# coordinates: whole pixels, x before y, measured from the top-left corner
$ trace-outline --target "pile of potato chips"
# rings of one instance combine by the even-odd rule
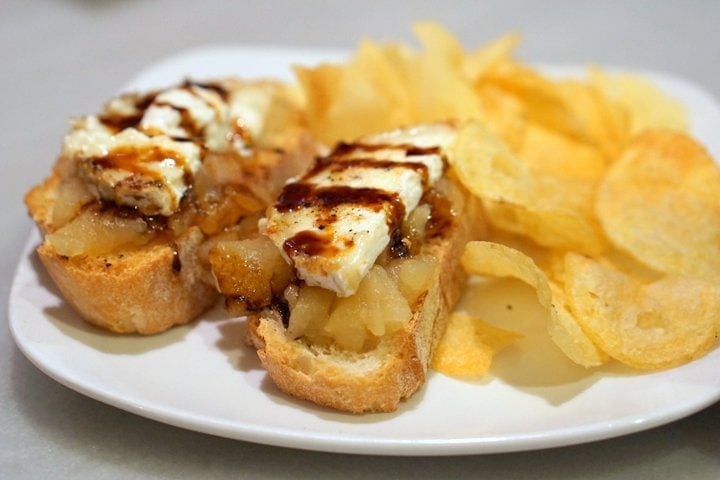
[[[414,28],[423,48],[364,41],[348,63],[295,69],[308,102],[310,129],[329,144],[377,131],[424,122],[452,121],[460,130],[447,158],[459,180],[482,201],[492,233],[488,240],[468,243],[461,261],[469,274],[516,278],[536,289],[539,303],[546,310],[549,335],[570,360],[587,367],[596,367],[614,359],[638,369],[664,369],[698,358],[716,345],[720,328],[720,169],[703,148],[685,132],[687,119],[683,107],[641,76],[610,74],[594,67],[581,78],[551,78],[512,57],[519,38],[511,34],[473,52],[466,52],[452,35],[434,23],[421,23]],[[436,369],[456,376],[478,376],[488,370],[493,354],[518,337],[456,311],[432,363]]]

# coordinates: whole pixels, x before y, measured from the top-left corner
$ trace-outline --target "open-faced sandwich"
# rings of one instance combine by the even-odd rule
[[[210,275],[206,252],[217,238],[240,238],[256,231],[258,217],[272,201],[288,178],[303,170],[315,154],[315,145],[305,130],[303,116],[294,90],[284,84],[267,81],[248,82],[231,77],[202,83],[187,81],[177,86],[144,94],[125,94],[111,100],[100,113],[75,120],[50,177],[27,193],[25,201],[44,238],[37,254],[64,297],[89,322],[114,332],[152,334],[191,320],[215,302],[218,296]]]
[[[350,412],[393,411],[425,382],[432,351],[444,331],[446,318],[464,287],[465,275],[459,264],[459,254],[466,243],[483,232],[478,204],[449,173],[446,155],[455,135],[455,128],[447,124],[427,124],[362,137],[353,143],[340,143],[326,155],[318,158],[307,171],[287,184],[261,221],[258,237],[215,244],[209,256],[217,282],[231,312],[248,315],[248,337],[273,381],[286,393],[326,406]]]

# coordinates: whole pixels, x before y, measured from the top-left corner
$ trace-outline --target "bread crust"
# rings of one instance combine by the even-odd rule
[[[44,243],[38,247],[37,254],[63,296],[86,321],[99,327],[118,333],[136,333],[147,335],[161,332],[173,326],[188,323],[217,301],[217,293],[213,286],[204,278],[206,269],[200,262],[197,252],[205,237],[198,228],[193,228],[175,241],[175,246],[159,244],[136,250],[99,256],[85,256],[77,258],[70,258],[59,255],[51,244]]]
[[[431,239],[422,248],[421,253],[434,256],[439,262],[438,278],[412,308],[413,314],[407,325],[388,338],[382,339],[378,347],[369,352],[359,353],[320,348],[292,338],[288,335],[277,312],[269,309],[248,318],[247,341],[253,345],[270,378],[285,393],[334,409],[354,413],[395,411],[401,401],[410,397],[425,383],[432,353],[447,326],[447,317],[463,291],[466,275],[459,263],[460,252],[467,241],[483,236],[485,225],[477,219],[482,219],[479,202],[463,189],[465,204],[462,212],[442,236]]]
[[[116,333],[156,334],[177,325],[188,323],[214,304],[219,297],[208,263],[203,254],[206,242],[213,239],[197,226],[191,226],[177,236],[168,231],[156,233],[144,246],[126,248],[100,255],[78,255],[70,258],[58,253],[46,235],[60,227],[52,222],[53,210],[63,179],[72,174],[70,160],[61,156],[57,161],[50,176],[26,193],[25,202],[29,212],[43,236],[43,241],[36,250],[39,258],[66,301],[89,323]],[[254,161],[244,165],[238,180],[249,186],[253,193],[266,190],[265,198],[258,196],[259,202],[269,202],[286,178],[303,170],[316,153],[317,147],[299,120],[284,136],[282,131],[272,132],[267,154],[258,155]],[[269,82],[261,82],[253,85],[271,86]],[[278,84],[278,90],[286,87]]]

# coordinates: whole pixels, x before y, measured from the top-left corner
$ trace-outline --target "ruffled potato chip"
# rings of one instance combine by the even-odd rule
[[[701,146],[688,136],[678,132],[658,130],[644,133],[634,139],[620,159],[611,166],[598,191],[596,209],[600,221],[612,243],[628,252],[652,268],[665,273],[700,277],[720,281],[720,170]]]
[[[574,249],[582,252],[597,253],[604,249],[606,241],[592,211],[596,182],[550,175],[544,176],[536,175],[526,163],[478,121],[469,121],[462,125],[448,155],[449,162],[466,188],[484,201],[488,219],[493,226],[506,231],[528,236],[541,245],[555,248]]]
[[[577,140],[595,148],[604,155],[606,161],[612,161],[627,143],[630,137],[631,116],[628,110],[605,94],[602,90],[584,81],[574,80],[563,80],[558,82],[558,90],[566,101],[571,114],[578,126],[579,135]]]
[[[614,358],[630,366],[640,369],[662,369],[686,363],[704,354],[716,343],[720,329],[720,286],[702,280],[685,277],[669,276],[648,284],[644,284],[624,273],[600,262],[577,254],[567,254],[565,262],[565,291],[568,304],[575,317],[592,341]]]
[[[555,344],[559,346],[565,355],[576,363],[587,368],[600,366],[608,362],[611,358],[586,335],[574,314],[570,311],[564,290],[560,284],[550,281],[553,302],[552,304],[555,314],[550,314],[547,328],[551,338]]]
[[[468,121],[461,126],[448,154],[448,161],[455,171],[463,185],[472,193],[480,199],[523,205],[529,203],[530,194],[534,189],[534,179],[528,167],[515,155],[509,150],[507,146],[479,121]]]
[[[515,204],[508,202],[486,202],[485,206],[488,220],[494,227],[510,232],[527,236],[539,244],[547,247],[578,251],[590,254],[598,254],[605,249],[607,242],[600,227],[595,218],[584,213],[584,202],[592,191],[582,189],[588,185],[551,178],[545,178],[535,182],[536,186],[534,192],[538,201],[521,204]]]
[[[446,59],[425,54],[409,58],[407,62],[398,64],[398,68],[402,68],[409,80],[405,86],[411,96],[411,105],[410,123],[427,123],[439,121],[461,121],[472,118],[478,118],[482,116],[479,103],[470,85],[460,72],[461,65],[454,65]]]
[[[370,132],[394,128],[410,121],[410,99],[403,85],[407,82],[402,73],[391,60],[391,56],[401,56],[403,52],[396,52],[400,47],[389,46],[384,49],[371,42],[367,41],[360,44],[354,58],[346,65],[321,65],[313,68],[295,67],[295,73],[301,87],[307,98],[309,127],[318,138],[331,145],[340,140],[349,140]]]
[[[487,373],[491,366],[493,357],[500,351],[510,345],[523,336],[515,332],[494,327],[463,312],[455,312],[450,316],[445,334],[435,349],[431,363],[433,369],[446,375],[463,378],[478,378]]]
[[[664,128],[682,131],[686,129],[688,124],[687,112],[682,104],[666,95],[650,80],[641,76],[633,74],[611,74],[595,66],[589,70],[589,83],[603,92],[607,97],[612,99],[619,104],[628,112],[629,130],[631,134],[636,134],[644,130]]]
[[[473,52],[466,54],[464,61],[464,71],[467,77],[471,79],[475,85],[479,85],[496,69],[501,65],[510,61],[513,53],[520,41],[520,36],[516,33],[508,33],[478,48]]]
[[[522,146],[525,140],[528,123],[524,105],[513,96],[493,85],[477,87],[476,92],[482,113],[481,121],[491,132],[502,140],[513,152],[517,152]]]
[[[575,117],[571,104],[562,93],[557,83],[528,66],[509,59],[503,62],[497,62],[493,68],[488,70],[475,84],[476,88],[481,88],[486,85],[493,85],[511,94],[524,105],[527,117],[530,121],[574,138],[584,138],[582,127]]]
[[[590,183],[597,183],[607,171],[607,162],[605,157],[599,149],[591,145],[566,136],[537,124],[528,123],[525,129],[522,145],[517,154],[534,174]]]
[[[439,62],[445,63],[454,67],[460,67],[464,61],[464,54],[463,47],[452,33],[436,22],[428,21],[422,21],[413,24],[413,32],[425,48],[426,56],[434,59]]]
[[[548,331],[555,344],[574,362],[586,367],[600,366],[609,359],[587,336],[573,315],[567,308],[565,298],[559,298],[561,291],[558,286],[552,287],[547,277],[537,266],[530,257],[519,251],[501,244],[482,241],[468,242],[460,261],[469,274],[497,277],[511,277],[521,280],[536,289],[538,301],[548,314]]]
[[[348,141],[367,134],[419,123],[478,118],[482,116],[481,107],[470,81],[464,73],[464,53],[455,39],[439,25],[431,23],[418,23],[414,30],[425,48],[418,50],[399,44],[380,44],[369,41],[361,42],[352,60],[343,64],[296,68],[295,73],[307,101],[308,124],[311,130],[318,138],[330,145],[342,140]]]

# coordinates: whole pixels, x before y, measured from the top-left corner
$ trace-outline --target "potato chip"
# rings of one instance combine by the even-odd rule
[[[467,243],[460,262],[469,274],[499,277],[511,277],[521,280],[536,289],[538,301],[548,314],[547,327],[553,341],[572,361],[586,367],[593,367],[605,363],[608,358],[586,335],[571,313],[565,306],[567,300],[554,297],[562,293],[558,286],[552,287],[547,277],[537,266],[530,257],[519,251],[503,245],[485,241],[475,241]]]
[[[684,134],[670,131],[649,131],[637,137],[618,161],[613,164],[599,189],[597,199],[597,214],[607,235],[616,246],[627,251],[644,263],[660,272],[701,277],[718,281],[720,277],[720,170],[700,145]]]
[[[456,38],[446,29],[436,22],[428,21],[417,22],[413,26],[413,31],[425,48],[426,55],[439,61],[447,64],[452,67],[456,67],[460,66],[464,58],[463,48]]]
[[[550,305],[552,298],[547,279],[544,273],[538,268],[530,257],[519,251],[501,244],[484,241],[472,241],[467,243],[461,258],[461,263],[466,272],[475,275],[498,277],[509,277],[518,279],[534,287],[538,292],[538,299],[543,306]]]
[[[681,103],[667,96],[653,82],[646,78],[635,74],[611,74],[596,67],[589,70],[589,82],[615,101],[622,105],[629,113],[630,124],[629,129],[630,133],[636,134],[646,129],[654,129],[665,128],[677,130],[686,130],[688,123],[687,112]]]
[[[319,139],[328,143],[332,142],[339,138],[344,138],[345,132],[339,129],[345,128],[344,124],[334,124],[334,120],[340,122],[343,118],[334,118],[339,114],[331,112],[335,107],[340,89],[345,75],[342,67],[335,65],[321,65],[313,68],[299,67],[294,68],[295,74],[307,100],[306,108],[309,127]],[[331,123],[338,126],[326,129],[325,126]]]
[[[516,33],[508,33],[493,41],[487,44],[482,46],[475,51],[466,55],[464,61],[464,66],[463,70],[466,76],[476,84],[480,84],[486,75],[487,75],[502,64],[510,62],[514,50],[520,42],[520,36]]]
[[[607,242],[600,226],[591,211],[595,190],[594,185],[577,181],[552,177],[535,178],[531,199],[522,204],[513,204],[509,202],[486,202],[485,207],[489,222],[496,228],[527,236],[539,244],[547,247],[578,251],[590,254],[599,254],[605,249]]]
[[[550,130],[597,148],[609,160],[615,157],[628,140],[630,128],[629,109],[596,86],[580,80],[558,80],[545,76],[538,71],[513,60],[507,56],[493,59],[491,66],[485,66],[481,73],[471,73],[478,96],[482,98],[482,92],[491,87],[513,96],[522,106],[522,116],[529,121]]]
[[[567,254],[565,267],[566,277],[565,291],[570,308],[588,336],[607,353],[619,361],[638,369],[658,369],[667,368],[690,361],[704,354],[716,343],[720,327],[720,286],[698,279],[670,276],[648,284],[643,284],[629,276],[598,261],[575,254]]]
[[[494,327],[463,312],[456,312],[450,315],[446,331],[435,350],[430,364],[433,369],[446,375],[463,378],[478,378],[486,374],[492,363],[493,356],[523,336],[518,333]]]
[[[485,74],[480,81],[475,84],[476,89],[481,88],[485,85],[493,85],[515,96],[524,106],[528,120],[574,138],[584,138],[584,134],[581,124],[578,122],[570,103],[564,96],[558,83],[551,80],[528,66],[515,62],[501,62]]]
[[[308,120],[311,131],[329,145],[341,140],[349,141],[362,135],[418,123],[476,118],[481,115],[480,105],[469,80],[463,73],[463,50],[450,34],[436,24],[425,23],[416,25],[416,30],[426,47],[419,51],[397,44],[379,44],[369,41],[362,42],[352,60],[342,65],[323,65],[312,68],[296,68],[295,72],[308,104]]]
[[[528,121],[524,133],[523,143],[517,153],[520,158],[531,170],[536,175],[570,179],[568,180],[594,183],[599,181],[607,169],[607,162],[605,157],[599,149],[591,145],[566,136],[558,132]]]
[[[500,140],[478,121],[470,121],[462,125],[448,155],[449,162],[466,188],[484,201],[488,220],[494,227],[510,232],[526,235],[543,246],[572,249],[588,253],[599,253],[605,248],[606,242],[602,231],[593,214],[593,202],[595,191],[595,181],[583,182],[574,178],[564,179],[559,177],[534,175],[530,168]]]
[[[532,176],[528,168],[509,150],[507,146],[478,121],[470,121],[465,123],[460,127],[456,138],[449,151],[448,160],[463,184],[471,193],[484,200],[490,200],[515,204],[524,204],[528,203],[529,194],[534,188]]]
[[[459,121],[479,117],[481,113],[479,103],[469,81],[462,73],[462,65],[456,57],[462,53],[457,46],[447,46],[448,41],[443,41],[443,45],[426,44],[426,50],[412,55],[404,62],[397,62],[395,67],[402,70],[408,80],[405,86],[411,97],[411,122],[418,123],[454,120]],[[437,38],[428,34],[430,29],[420,29],[419,31],[427,36],[423,39],[427,42],[432,42]],[[433,34],[437,35],[438,31],[433,28]]]
[[[355,95],[356,81],[351,76],[367,79],[367,95],[373,95],[372,103],[386,119],[372,119],[379,124],[373,124],[373,128],[388,129],[403,125],[410,121],[411,99],[405,87],[409,79],[405,78],[405,73],[397,68],[398,59],[410,56],[409,52],[401,46],[395,45],[381,46],[366,40],[359,45],[353,63],[355,68],[348,72],[347,85],[349,90],[344,93],[351,97]],[[345,109],[340,104],[338,110]]]
[[[630,137],[631,118],[628,110],[605,94],[602,90],[585,82],[576,80],[562,80],[557,83],[560,94],[565,99],[572,116],[577,125],[578,140],[595,148],[604,155],[606,161],[613,161],[627,143]]]
[[[480,120],[490,131],[501,139],[512,151],[517,152],[521,147],[526,138],[527,120],[524,106],[518,99],[493,85],[484,85],[477,88],[476,92],[482,113]]]
[[[353,60],[346,65],[323,65],[313,68],[296,67],[295,72],[307,99],[309,127],[319,138],[330,145],[340,140],[349,140],[370,132],[395,128],[410,121],[410,100],[407,90],[402,86],[407,82],[402,73],[388,58],[388,53],[393,47],[381,48],[370,41],[361,43]]]
[[[570,310],[567,304],[566,294],[561,286],[554,282],[550,282],[551,289],[555,314],[551,314],[548,319],[548,331],[552,340],[572,361],[587,368],[600,366],[608,362],[611,358],[593,342],[586,334],[575,316]]]

